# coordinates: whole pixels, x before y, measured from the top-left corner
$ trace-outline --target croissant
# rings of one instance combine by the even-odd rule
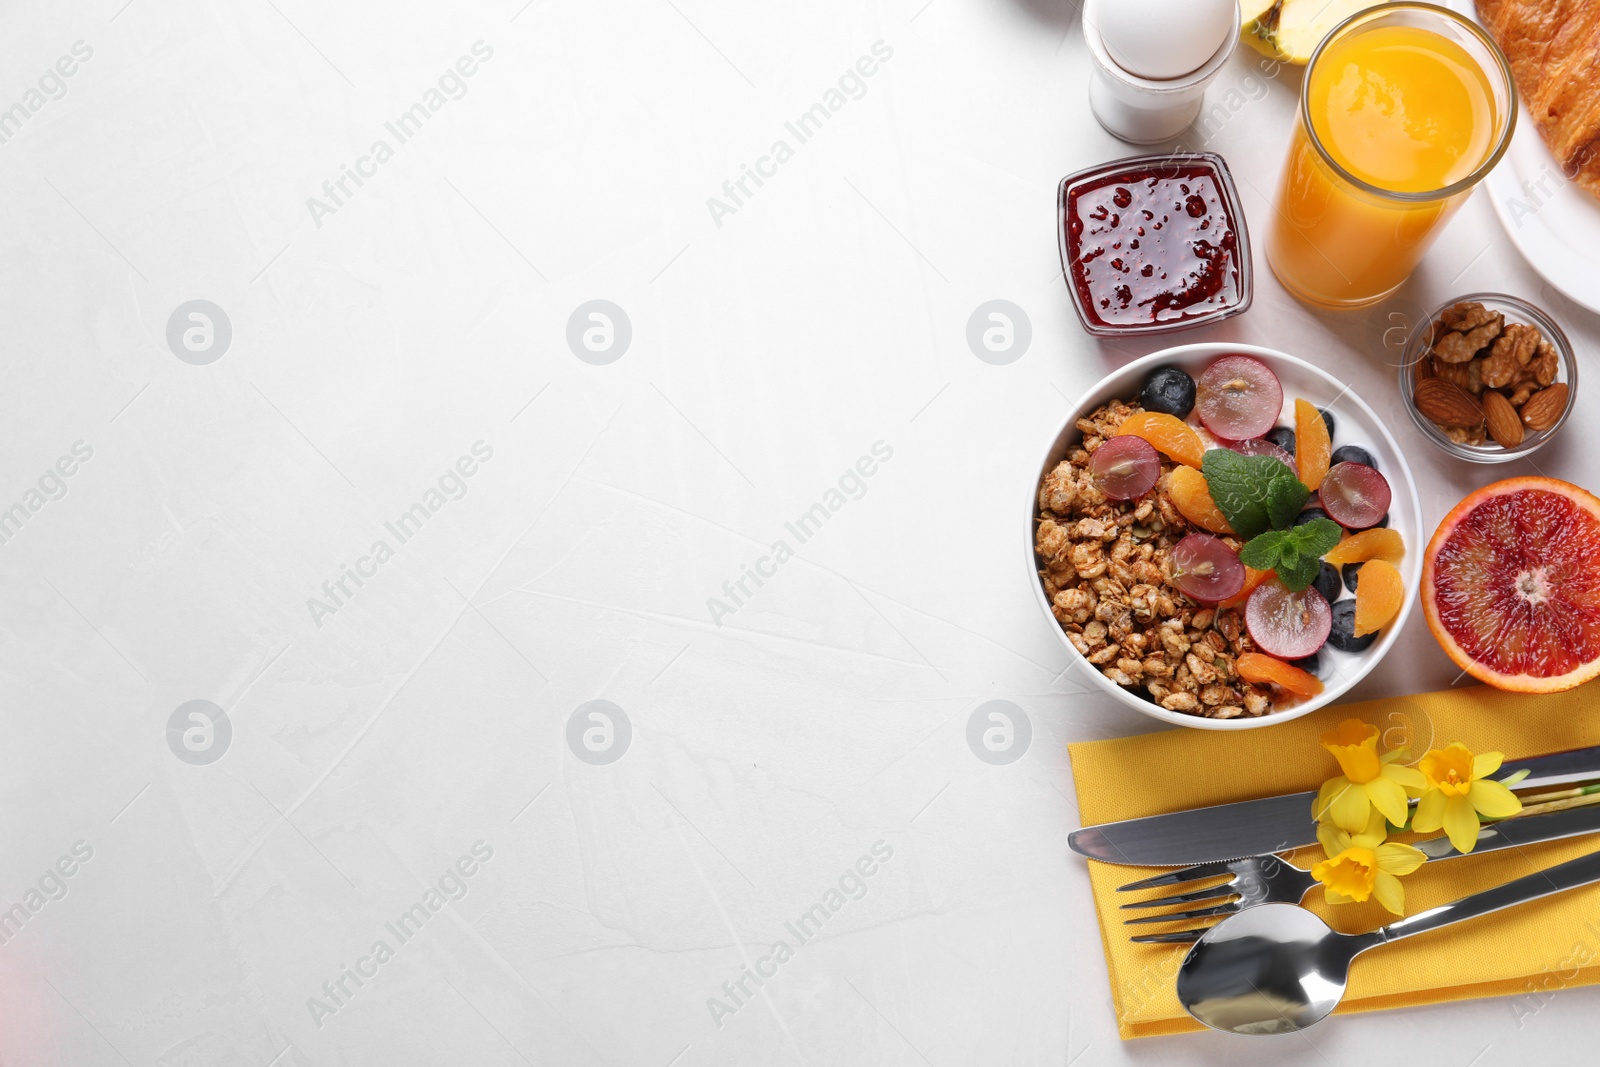
[[[1592,0],[1477,0],[1477,13],[1510,61],[1518,91],[1544,142],[1559,163],[1564,176],[1600,198],[1600,4]]]

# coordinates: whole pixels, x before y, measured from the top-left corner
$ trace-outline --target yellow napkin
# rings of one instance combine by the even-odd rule
[[[1345,718],[1361,718],[1382,730],[1380,750],[1408,745],[1414,761],[1430,748],[1460,741],[1475,752],[1500,750],[1509,759],[1600,743],[1600,712],[1592,708],[1596,691],[1586,688],[1559,695],[1520,695],[1479,687],[1338,706],[1277,726],[1235,733],[1183,730],[1068,745],[1082,823],[1087,825],[1315,788],[1339,770],[1318,737]],[[1490,996],[1513,998],[1492,1008],[1519,1022],[1538,1011],[1558,989],[1600,982],[1600,885],[1586,887],[1376,949],[1354,961],[1341,1014]],[[1115,887],[1155,872],[1086,860],[1123,1039],[1202,1030],[1177,1004],[1174,979],[1185,947],[1132,944],[1127,935],[1194,926],[1193,922],[1125,927],[1119,905],[1127,900],[1169,895],[1173,887],[1119,895]],[[1427,864],[1403,880],[1409,915],[1600,848],[1600,834]],[[1373,930],[1394,918],[1374,901],[1328,907],[1315,886],[1305,903],[1339,931]],[[1307,869],[1323,855],[1314,844],[1291,855],[1290,862]]]

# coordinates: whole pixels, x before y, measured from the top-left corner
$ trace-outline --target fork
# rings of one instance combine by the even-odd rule
[[[1218,904],[1125,920],[1125,925],[1168,922],[1230,915],[1263,903],[1299,904],[1316,882],[1309,872],[1270,852],[1229,860],[1204,863],[1156,875],[1117,888],[1122,893],[1231,875],[1225,882],[1164,897],[1123,904],[1122,909],[1145,909],[1218,900]],[[1583,787],[1576,798],[1562,792],[1524,799],[1536,802],[1517,817],[1484,825],[1479,832],[1473,855],[1600,832],[1600,806],[1592,805],[1591,788]],[[1447,835],[1413,843],[1429,862],[1464,855],[1452,846]],[[1140,943],[1194,943],[1209,927],[1199,928],[1130,937]]]
[[[1142,879],[1117,888],[1120,893],[1190,882],[1231,873],[1229,881],[1201,889],[1121,905],[1121,909],[1144,909],[1232,897],[1236,899],[1204,907],[1124,920],[1126,925],[1165,922],[1230,915],[1256,905],[1275,902],[1298,904],[1317,882],[1308,871],[1294,865],[1274,853],[1201,864]],[[1130,937],[1136,943],[1193,943],[1210,927]],[[1414,844],[1430,861],[1459,857],[1446,835]]]

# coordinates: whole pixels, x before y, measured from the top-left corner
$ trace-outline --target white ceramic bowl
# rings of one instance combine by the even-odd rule
[[[1036,601],[1046,621],[1070,657],[1082,664],[1096,687],[1126,707],[1166,723],[1198,729],[1239,730],[1259,728],[1295,719],[1337,701],[1390,651],[1408,619],[1420,580],[1424,541],[1420,503],[1411,472],[1393,438],[1375,413],[1340,381],[1315,366],[1279,351],[1251,345],[1206,343],[1180,346],[1155,352],[1116,371],[1091,388],[1060,424],[1031,480],[1025,536],[1026,561]],[[1039,483],[1081,437],[1075,422],[1114,398],[1136,398],[1148,373],[1160,366],[1175,366],[1196,377],[1215,359],[1231,353],[1244,353],[1266,362],[1283,384],[1285,409],[1279,424],[1292,425],[1294,399],[1303,398],[1332,413],[1336,423],[1334,448],[1352,443],[1370,450],[1391,487],[1390,527],[1401,534],[1408,549],[1400,567],[1407,593],[1399,614],[1366,651],[1352,655],[1324,646],[1323,692],[1315,698],[1260,716],[1220,720],[1168,710],[1109,681],[1072,646],[1053,615],[1039,576],[1034,547]]]

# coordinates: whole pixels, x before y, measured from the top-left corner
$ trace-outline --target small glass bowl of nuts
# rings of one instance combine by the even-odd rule
[[[1417,428],[1443,450],[1459,458],[1478,463],[1499,463],[1526,457],[1557,434],[1572,409],[1577,382],[1577,365],[1571,345],[1560,327],[1542,310],[1507,294],[1475,293],[1450,301],[1411,332],[1400,368],[1400,388]]]

